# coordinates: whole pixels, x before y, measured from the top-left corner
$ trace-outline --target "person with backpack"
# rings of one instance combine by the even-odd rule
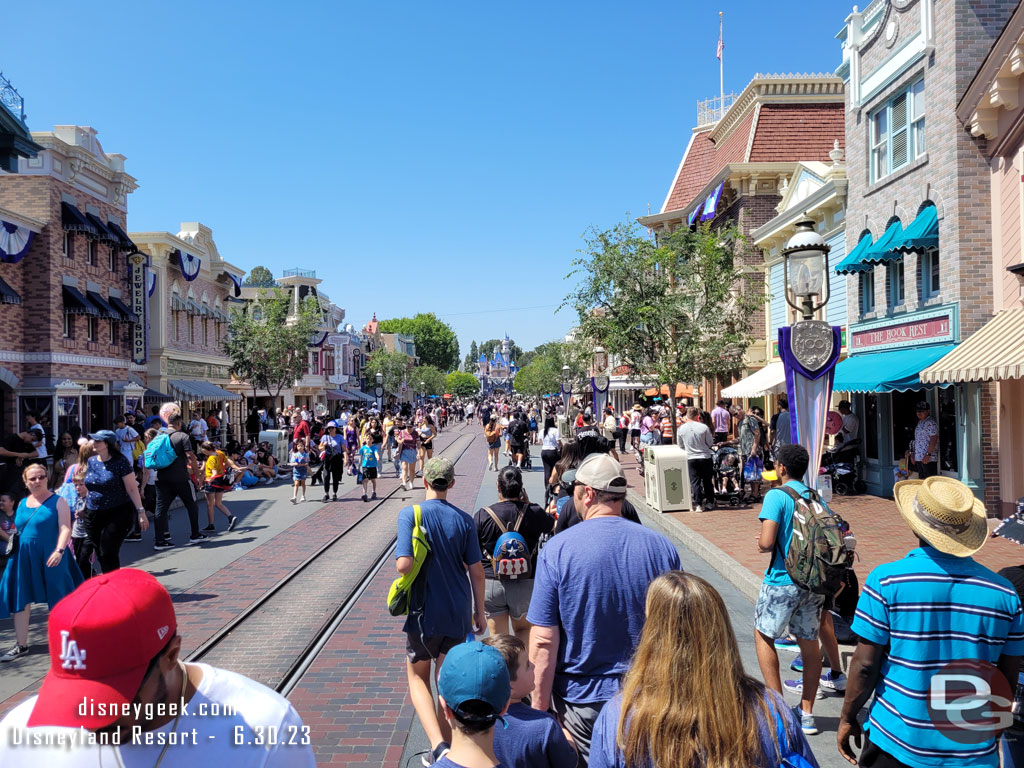
[[[506,466],[499,471],[497,480],[498,502],[477,511],[474,520],[485,566],[484,571],[486,580],[484,605],[488,628],[491,635],[504,634],[513,633],[523,641],[528,643],[530,626],[525,617],[530,604],[540,536],[553,532],[555,520],[539,506],[530,502],[524,488],[522,471],[518,467]]]
[[[802,480],[809,465],[808,451],[798,443],[780,447],[775,468],[782,486],[766,493],[760,515],[761,533],[757,540],[759,551],[772,554],[755,607],[755,643],[760,669],[766,685],[782,695],[783,691],[775,639],[792,635],[799,646],[803,662],[801,701],[797,711],[804,734],[811,735],[819,733],[812,713],[822,667],[818,638],[822,608],[827,594],[836,594],[852,555],[846,548],[842,528],[844,524]]]
[[[508,439],[513,465],[517,467],[522,467],[525,453],[529,450],[527,443],[529,434],[529,425],[522,411],[516,411],[509,423],[508,428]]]
[[[189,543],[199,543],[207,538],[199,529],[199,522],[196,489],[192,479],[200,477],[202,472],[191,446],[190,435],[182,429],[183,421],[179,406],[173,402],[167,402],[160,408],[160,417],[169,426],[147,445],[145,456],[145,467],[157,470],[156,488],[155,535],[154,549],[159,552],[174,547],[169,535],[168,514],[171,505],[176,498],[180,499],[186,508],[190,524],[190,534]]]
[[[436,457],[426,461],[423,473],[425,500],[417,505],[406,507],[399,512],[395,554],[397,571],[402,578],[417,568],[417,547],[424,535],[414,536],[416,530],[425,532],[430,554],[421,564],[404,611],[396,611],[389,596],[389,608],[393,614],[408,613],[402,630],[406,633],[406,672],[413,706],[431,746],[428,765],[435,763],[451,745],[451,729],[448,723],[440,719],[431,688],[436,669],[441,669],[446,653],[465,641],[470,631],[481,635],[486,629],[484,606],[485,578],[476,530],[471,516],[447,501],[448,493],[455,483],[454,465],[448,458]]]

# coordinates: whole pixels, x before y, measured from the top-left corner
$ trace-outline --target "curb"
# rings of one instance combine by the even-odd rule
[[[680,542],[688,549],[703,560],[750,600],[756,602],[761,586],[761,580],[727,553],[670,514],[658,512],[647,504],[644,497],[630,488],[627,492],[627,498],[636,508],[641,519],[671,538]]]

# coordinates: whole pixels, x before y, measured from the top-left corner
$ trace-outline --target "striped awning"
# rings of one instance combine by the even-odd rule
[[[172,391],[188,401],[236,401],[241,399],[240,395],[223,389],[208,381],[190,380],[170,380],[168,383]]]
[[[921,372],[921,379],[923,383],[938,384],[1024,378],[1024,307],[1002,311],[956,348]]]

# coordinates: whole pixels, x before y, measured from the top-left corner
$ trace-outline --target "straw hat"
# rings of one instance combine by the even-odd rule
[[[913,531],[922,539],[941,552],[960,557],[970,556],[980,550],[988,536],[986,508],[963,483],[948,477],[937,476],[922,480],[910,480],[897,482],[894,487],[895,502],[899,511]]]

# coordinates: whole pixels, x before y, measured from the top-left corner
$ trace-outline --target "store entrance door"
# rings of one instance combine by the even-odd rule
[[[939,472],[944,475],[959,479],[960,473],[959,446],[959,440],[957,432],[957,392],[962,389],[958,385],[937,389],[937,406],[935,415],[939,429]]]
[[[922,390],[912,390],[904,392],[893,392],[891,396],[892,418],[892,437],[893,459],[897,463],[911,448],[917,423],[916,406],[918,402],[926,399],[926,393]]]

